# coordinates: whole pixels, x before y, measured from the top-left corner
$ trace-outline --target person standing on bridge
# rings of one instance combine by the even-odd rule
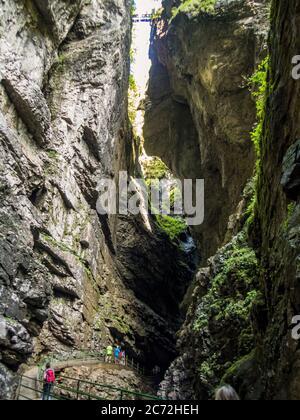
[[[121,349],[119,345],[117,345],[114,351],[115,360],[115,364],[119,364],[119,358],[121,351]]]
[[[106,350],[106,354],[105,361],[107,363],[112,363],[113,351],[113,347],[110,345],[108,345]]]
[[[54,371],[51,367],[50,363],[47,363],[46,365],[46,369],[44,373],[44,378],[43,393],[42,400],[50,400],[55,380],[55,375]]]
[[[126,366],[126,353],[124,349],[122,348],[119,356],[120,362],[121,365]]]

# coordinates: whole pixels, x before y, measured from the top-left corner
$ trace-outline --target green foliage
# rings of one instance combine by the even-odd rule
[[[261,171],[261,151],[263,135],[263,131],[265,116],[266,100],[269,92],[268,79],[268,73],[270,57],[268,55],[261,63],[255,73],[250,77],[249,82],[252,94],[256,102],[257,122],[251,134],[251,139],[255,148],[256,157],[255,180],[255,185],[252,198],[247,211],[248,218],[247,223],[248,229],[252,226],[255,217],[255,213],[257,206],[257,194],[256,187]]]
[[[169,177],[170,172],[168,168],[164,163],[162,160],[157,157],[154,157],[145,161],[143,164],[143,170],[146,181],[155,180],[161,180]]]
[[[9,324],[15,326],[19,323],[14,319],[12,317],[8,316],[4,315],[6,316],[3,316],[4,320]]]
[[[291,218],[294,212],[296,207],[296,204],[297,203],[293,202],[289,204],[287,210],[287,216],[285,221],[284,222],[283,227],[284,231],[287,231],[288,229]]]
[[[172,241],[178,239],[182,233],[186,232],[187,230],[187,225],[185,221],[181,218],[179,217],[175,217],[164,215],[156,215],[156,221],[158,225],[169,237]]]
[[[255,187],[257,182],[257,174],[251,179],[252,185],[252,189],[251,194],[252,195],[247,198],[249,202],[247,209],[245,213],[246,223],[245,221],[245,226],[248,232],[249,232],[254,222],[255,213],[257,201],[257,196]]]
[[[174,206],[177,196],[180,192],[176,185],[171,183],[172,176],[169,169],[160,158],[156,157],[151,158],[146,160],[142,162],[143,171],[146,183],[149,190],[154,188],[158,189],[159,181],[165,179],[170,179],[170,201],[171,213]],[[177,240],[181,234],[187,231],[187,225],[185,221],[180,217],[175,217],[171,215],[162,215],[157,213],[159,213],[157,209],[152,208],[152,213],[155,214],[156,220],[158,227],[167,234],[172,241]],[[164,209],[169,212],[170,209]]]
[[[265,107],[268,88],[267,76],[269,64],[269,55],[261,63],[256,72],[251,76],[249,80],[254,89],[252,90],[252,94],[256,101],[257,119],[258,121],[251,135],[252,140],[254,144],[257,158],[257,170],[259,171],[261,155],[261,145],[263,129],[263,125],[265,116]]]
[[[128,113],[130,122],[133,128],[135,127],[137,112],[137,102],[139,94],[137,85],[133,75],[131,74],[130,73],[129,80],[128,103]]]
[[[136,82],[133,75],[131,74],[130,73],[129,80],[129,89],[135,92],[139,91],[138,90],[137,87]]]
[[[136,5],[135,0],[131,0],[131,5],[130,9],[131,15],[132,17],[136,12]]]
[[[63,66],[64,64],[67,60],[67,55],[64,53],[60,54],[57,58],[56,63],[59,65]]]
[[[151,18],[153,19],[151,20],[161,19],[164,9],[162,8],[159,9],[155,12],[153,14]]]
[[[291,218],[294,211],[296,207],[296,203],[294,202],[293,202],[289,204],[288,207],[288,218],[290,221],[290,217]]]
[[[136,53],[135,49],[131,47],[130,52],[130,63],[134,63],[135,61],[135,53]],[[134,79],[132,75],[130,75],[129,80],[129,87],[132,82],[131,81],[132,77],[134,81]],[[135,81],[134,82],[135,84]]]
[[[53,150],[47,150],[47,152],[46,152],[50,160],[51,159],[58,159],[59,157],[59,153],[57,151]]]
[[[176,17],[178,13],[182,12],[183,13],[187,13],[193,15],[191,16],[196,16],[200,13],[207,12],[205,13],[210,13],[214,12],[216,3],[216,0],[183,0],[180,6],[176,8],[173,8],[172,13],[172,18]]]
[[[241,369],[242,366],[246,363],[252,360],[253,360],[255,354],[254,350],[248,354],[240,358],[233,363],[227,368],[226,372],[223,376],[220,384],[221,386],[230,383],[232,383],[233,379],[238,373]]]
[[[171,209],[175,210],[174,209],[176,201],[182,198],[182,194],[180,189],[176,186],[175,186],[171,189],[170,194],[170,201]]]
[[[201,380],[201,382],[207,385],[208,384],[213,380],[216,374],[220,369],[221,367],[218,362],[219,358],[220,358],[220,354],[219,354],[214,353],[209,355],[208,359],[203,362],[198,369],[198,375]]]
[[[195,331],[200,331],[208,326],[210,322],[219,322],[238,321],[243,323],[247,323],[253,306],[259,297],[259,293],[255,288],[258,276],[258,262],[254,250],[245,245],[242,247],[235,245],[228,253],[225,257],[224,262],[220,271],[212,281],[208,294],[204,296],[195,321],[194,326]]]
[[[251,321],[251,314],[254,307],[261,302],[261,295],[259,291],[259,266],[254,250],[248,246],[245,233],[241,233],[227,246],[222,249],[214,259],[213,269],[216,274],[209,285],[206,295],[200,297],[195,311],[193,329],[202,350],[198,361],[197,376],[200,383],[208,393],[212,395],[226,371],[231,369],[237,360],[241,360],[254,349],[254,334]]]

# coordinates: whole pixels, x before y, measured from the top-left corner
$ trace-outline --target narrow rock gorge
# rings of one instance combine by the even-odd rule
[[[299,400],[299,344],[295,331],[299,309],[298,274],[299,246],[298,235],[299,227],[298,118],[297,110],[299,94],[298,82],[292,76],[294,57],[299,52],[299,1],[204,1],[194,2],[164,0],[162,9],[153,26],[150,53],[152,61],[145,118],[145,147],[148,152],[160,156],[180,178],[204,177],[206,184],[206,211],[204,224],[193,233],[198,242],[202,255],[201,266],[184,300],[186,320],[178,335],[177,345],[180,356],[173,362],[160,387],[160,396],[170,399],[212,399],[217,387],[223,384],[233,385],[242,399]]]
[[[146,95],[133,111],[143,113],[143,134],[137,136],[130,117],[132,105],[128,93],[133,84],[130,69],[134,4],[129,0],[0,0],[0,399],[15,399],[21,375],[52,358],[71,360],[77,352],[102,352],[110,345],[122,343],[128,356],[149,372],[160,371],[159,398],[170,400],[211,400],[219,386],[230,384],[244,400],[300,400],[299,338],[295,332],[300,315],[299,264],[299,184],[299,77],[295,77],[295,58],[300,52],[300,0],[162,0],[162,7],[151,16],[150,58],[152,63]],[[131,179],[167,178],[170,185],[174,179],[205,180],[205,218],[203,225],[187,227],[183,217],[131,214],[101,215],[97,208],[101,179],[118,182],[122,171],[126,171]],[[154,394],[158,390],[136,371],[108,367],[70,366],[64,369],[67,375]]]
[[[0,277],[0,350],[0,397],[11,397],[17,382],[16,373],[50,354],[67,355],[75,349],[102,349],[115,340],[122,340],[127,348],[127,353],[151,369],[158,364],[164,370],[175,356],[175,332],[181,323],[179,306],[193,273],[186,256],[151,220],[146,224],[142,217],[102,217],[96,213],[97,186],[102,178],[117,179],[119,171],[126,170],[133,176],[137,170],[132,135],[127,115],[127,98],[131,36],[130,2],[121,0],[90,0],[20,1],[2,0],[1,7],[0,66],[1,70],[0,103],[1,110],[0,135],[1,140]]]

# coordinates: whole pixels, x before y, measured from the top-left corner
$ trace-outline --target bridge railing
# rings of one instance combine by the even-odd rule
[[[151,22],[152,20],[152,14],[139,14],[141,15],[136,14],[134,16],[133,14],[132,20],[134,23],[139,22]]]
[[[55,400],[161,400],[160,398],[149,394],[133,391],[126,389],[105,384],[75,378],[71,378],[67,376],[60,375],[54,385],[54,386],[49,395],[50,399]],[[33,378],[24,375],[19,377],[19,384],[17,396],[16,400],[33,400],[36,398],[32,398],[32,393],[34,393],[42,398],[42,393],[44,381],[38,379],[33,381]],[[38,391],[35,383],[34,382],[38,384]]]
[[[84,349],[81,349],[64,355],[60,355],[50,354],[45,358],[43,362],[39,364],[39,374],[38,376],[40,380],[43,371],[44,371],[46,363],[49,362],[54,366],[57,363],[63,362],[67,362],[71,360],[99,361],[99,363],[106,363],[105,349],[101,352],[97,351],[93,351]],[[119,363],[119,365],[127,367],[131,369],[141,376],[148,378],[153,378],[159,376],[159,372],[155,374],[151,370],[146,368],[139,362],[133,358],[126,356],[125,364]],[[114,364],[114,358],[113,361],[111,364]]]
[[[101,384],[96,382],[74,378],[69,377],[64,375],[60,375],[58,379],[59,383],[72,383],[71,389],[76,389],[76,399],[85,399],[82,397],[86,396],[101,395],[102,399],[123,400],[161,400],[159,397],[145,393],[130,390],[105,384]]]

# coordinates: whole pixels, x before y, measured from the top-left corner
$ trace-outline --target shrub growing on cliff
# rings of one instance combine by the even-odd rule
[[[198,316],[194,325],[194,330],[199,331],[203,328],[208,326],[209,322],[221,322],[230,320],[230,319],[247,322],[254,302],[257,298],[256,283],[258,276],[258,262],[254,250],[246,246],[240,247],[236,245],[224,257],[224,262],[220,271],[213,280],[208,294],[204,297],[201,303],[201,308],[198,309]]]
[[[143,165],[143,170],[146,181],[149,181],[155,179],[162,180],[160,179],[168,178],[170,174],[170,172],[168,168],[162,161],[162,160],[156,157],[155,157],[147,159],[143,162],[142,167]]]
[[[177,14],[181,12],[195,16],[202,12],[210,13],[214,11],[216,3],[216,0],[183,0],[181,4],[178,8],[173,8],[172,13],[172,17],[174,18]]]
[[[248,246],[243,233],[234,239],[232,243],[222,249],[212,261],[211,272],[214,276],[207,288],[207,294],[200,298],[195,314],[193,328],[198,341],[203,343],[198,347],[202,349],[197,362],[197,370],[200,383],[206,389],[208,394],[212,393],[227,370],[238,360],[250,353],[254,347],[254,336],[251,321],[251,314],[254,307],[261,297],[258,288],[258,277],[259,273],[258,262],[254,250]],[[210,349],[207,353],[205,349]]]
[[[186,222],[182,219],[177,217],[165,216],[161,215],[157,215],[156,220],[158,225],[170,238],[172,240],[178,239],[183,233],[187,231],[187,226]]]
[[[257,161],[257,171],[259,171],[260,162],[261,154],[261,143],[262,139],[263,125],[265,114],[265,108],[266,96],[268,88],[267,76],[269,61],[269,55],[261,63],[256,72],[251,76],[250,81],[252,88],[252,94],[256,101],[257,119],[257,123],[251,135],[252,140],[254,144],[256,153]]]
[[[132,73],[129,77],[129,81],[128,100],[128,113],[130,122],[134,130],[136,123],[137,107],[138,95],[139,97],[138,88],[136,82]]]
[[[254,145],[256,154],[256,164],[254,180],[254,186],[253,196],[250,202],[247,213],[248,217],[248,223],[247,221],[248,229],[253,224],[257,201],[257,194],[256,187],[260,175],[261,165],[261,150],[263,131],[263,127],[265,116],[265,109],[267,96],[269,88],[268,85],[268,71],[270,58],[268,55],[261,63],[255,73],[250,77],[249,81],[252,95],[256,102],[257,122],[251,134],[251,139]]]
[[[157,186],[159,181],[165,179],[170,180],[170,199],[171,211],[174,206],[177,195],[181,193],[176,185],[176,183],[172,184],[172,175],[169,169],[160,158],[156,157],[152,157],[147,159],[142,162],[142,166],[146,184],[148,188],[153,187],[153,181],[157,181]],[[158,227],[167,234],[172,241],[177,240],[183,233],[187,231],[187,225],[183,218],[179,217],[175,217],[171,215],[164,215],[158,214],[155,216]]]

